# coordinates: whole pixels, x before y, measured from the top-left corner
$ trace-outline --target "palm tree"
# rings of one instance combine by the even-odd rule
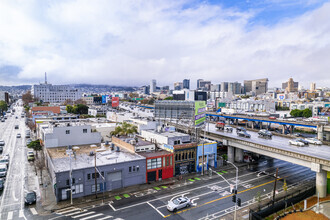
[[[120,135],[118,136],[124,135],[133,134],[137,133],[137,127],[134,125],[130,124],[126,122],[124,122],[121,126],[117,126],[113,132],[111,132],[111,135]]]

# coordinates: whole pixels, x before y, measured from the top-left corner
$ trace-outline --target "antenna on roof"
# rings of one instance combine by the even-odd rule
[[[47,84],[47,73],[45,71],[45,84]]]

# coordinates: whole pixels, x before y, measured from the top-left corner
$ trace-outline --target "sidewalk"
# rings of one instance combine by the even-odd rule
[[[116,199],[117,195],[132,195],[137,194],[137,192],[145,191],[172,186],[177,184],[181,184],[187,185],[191,180],[188,179],[201,177],[200,173],[185,174],[180,181],[178,176],[174,177],[160,181],[138,185],[131,186],[111,191],[104,192],[104,203],[109,202]],[[43,175],[43,179],[44,185],[40,185],[40,191],[41,199],[37,205],[38,209],[38,213],[48,213],[71,206],[70,200],[61,201],[57,203],[52,188],[51,180],[48,171],[44,170]],[[95,199],[95,194],[73,199],[73,205],[76,207],[93,206],[97,206],[102,204],[103,198],[103,194],[99,193]],[[213,170],[216,171],[231,171],[236,169],[231,165],[226,165]],[[235,164],[239,169],[248,165],[247,163],[239,163]],[[217,175],[213,174],[212,178],[219,178]],[[40,172],[37,173],[40,175]],[[40,176],[39,181],[40,183]]]

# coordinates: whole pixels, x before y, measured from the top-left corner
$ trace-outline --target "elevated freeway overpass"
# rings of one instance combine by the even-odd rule
[[[291,145],[287,142],[291,139],[285,137],[275,136],[271,139],[260,138],[257,132],[248,132],[251,136],[251,138],[238,137],[235,130],[231,133],[223,132],[216,129],[214,124],[209,124],[208,129],[202,131],[200,135],[212,140],[221,142],[228,147],[228,159],[231,163],[235,161],[239,162],[243,161],[243,150],[248,151],[286,161],[307,167],[316,172],[316,187],[320,197],[325,197],[327,192],[327,172],[330,172],[330,147],[325,145],[318,146],[316,145],[309,145],[305,147],[299,147]],[[173,123],[173,126],[177,126],[177,129],[188,133],[194,133],[194,131],[187,126]]]

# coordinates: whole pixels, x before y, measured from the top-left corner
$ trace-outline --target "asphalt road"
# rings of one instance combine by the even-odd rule
[[[108,204],[94,208],[86,207],[81,210],[75,207],[59,210],[48,219],[132,219],[137,220],[170,218],[168,219],[217,219],[222,216],[234,214],[234,206],[230,191],[230,185],[235,185],[236,181],[236,170],[231,171],[222,175],[213,174],[213,177],[205,176],[201,177],[193,182],[184,182],[181,184],[168,186],[168,188],[157,191],[151,189],[150,194],[140,195],[138,193],[130,198],[112,201]],[[259,191],[264,198],[270,197],[274,186],[274,175],[277,166],[279,169],[279,177],[283,178],[277,182],[277,190],[281,191],[283,187],[283,179],[285,178],[289,187],[293,185],[298,185],[307,180],[314,179],[315,175],[310,169],[279,160],[271,160],[262,162],[252,170],[245,167],[239,170],[238,187],[238,197],[241,198],[243,206],[253,203],[253,200]],[[191,207],[180,210],[175,213],[169,212],[166,208],[167,202],[171,199],[183,195],[185,195],[192,199],[193,204]],[[259,173],[264,170],[266,173]]]
[[[0,219],[24,219],[31,214],[31,207],[24,207],[24,193],[26,189],[26,180],[28,164],[26,154],[27,150],[25,142],[25,132],[27,128],[25,124],[25,118],[21,118],[21,114],[24,108],[20,107],[14,107],[16,111],[13,115],[7,113],[7,120],[0,123],[0,138],[4,140],[5,144],[4,148],[3,155],[9,154],[10,158],[9,165],[6,178],[4,190],[0,194]],[[17,138],[16,136],[19,132],[21,134],[21,138]],[[19,129],[14,129],[15,125],[19,125]],[[19,117],[16,119],[15,117]]]

